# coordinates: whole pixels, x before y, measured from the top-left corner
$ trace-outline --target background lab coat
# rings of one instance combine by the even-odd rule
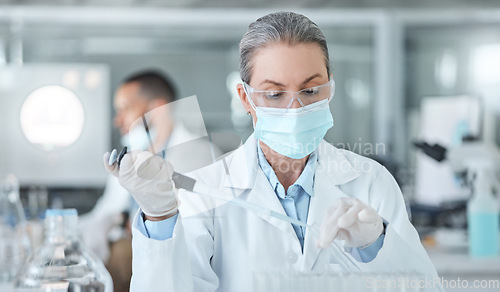
[[[327,266],[334,269],[338,266],[327,251],[316,248],[316,239],[306,230],[303,255],[299,242],[291,224],[272,218],[262,217],[236,206],[214,202],[185,191],[179,191],[180,213],[172,238],[162,241],[147,238],[133,225],[133,273],[130,291],[253,291],[253,272],[286,270],[319,271]],[[314,187],[315,194],[311,199],[308,216],[308,223],[320,226],[326,209],[337,199],[343,197],[356,197],[372,206],[388,223],[384,243],[376,258],[371,263],[359,263],[363,270],[380,272],[387,271],[417,271],[429,277],[438,276],[420,241],[418,234],[409,221],[400,189],[388,171],[378,163],[348,151],[340,150],[323,141],[319,147]],[[257,140],[251,136],[245,144],[226,158],[231,179],[227,178],[224,166],[221,161],[190,174],[194,178],[231,194],[231,187],[240,198],[284,214],[284,210],[257,162]],[[140,215],[135,220],[142,220]]]
[[[131,203],[131,197],[128,191],[119,184],[118,178],[109,174],[103,195],[98,201],[92,211],[85,215],[80,219],[86,244],[103,260],[106,261],[109,255],[108,240],[108,234],[109,230],[116,222],[115,217],[123,211],[129,211]],[[183,173],[191,171],[210,164],[213,160],[210,148],[208,141],[199,139],[200,136],[189,132],[182,123],[177,122],[174,127],[167,143],[166,159],[171,162],[175,169],[179,172]],[[214,152],[216,156],[220,154],[220,150],[215,147]]]

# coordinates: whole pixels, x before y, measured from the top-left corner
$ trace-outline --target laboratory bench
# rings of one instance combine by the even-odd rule
[[[437,235],[433,243],[428,245],[424,239],[424,245],[431,260],[436,268],[439,276],[442,280],[445,287],[445,291],[489,291],[500,291],[500,256],[489,258],[474,258],[469,255],[467,240],[465,229],[457,232],[443,232]],[[484,286],[482,287],[471,287],[475,285]],[[470,287],[463,287],[468,285]]]

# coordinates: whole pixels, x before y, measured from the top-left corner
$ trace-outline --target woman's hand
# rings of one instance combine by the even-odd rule
[[[110,166],[107,162],[109,157],[109,153],[104,154],[104,164],[107,171],[112,174],[118,177],[120,184],[130,192],[141,208],[142,212],[146,215],[146,219],[154,221],[168,218],[176,214],[178,205],[175,189],[172,180],[173,167],[169,162],[146,151],[134,151],[124,156],[119,167],[115,164]]]
[[[334,202],[332,206],[328,208],[320,228],[320,235],[317,243],[319,248],[327,248],[335,239],[344,240],[347,247],[353,247],[362,248],[371,244],[377,240],[382,233],[384,228],[382,219],[373,208],[354,198],[342,198]]]

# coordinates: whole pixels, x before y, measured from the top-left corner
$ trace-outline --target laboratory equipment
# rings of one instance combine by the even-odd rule
[[[110,154],[109,160],[108,163],[109,165],[113,165],[113,164],[117,159],[117,150],[115,149],[114,148]]]
[[[108,164],[111,166],[112,165],[116,162],[118,162],[118,166],[123,158],[123,157],[127,152],[127,146],[126,146],[121,150],[120,154],[117,154],[117,150],[115,149],[113,149],[108,160]]]
[[[48,189],[44,186],[30,186],[28,193],[28,211],[29,219],[43,219],[46,210],[48,206]]]
[[[422,152],[433,159],[438,162],[444,162],[448,163],[452,171],[462,179],[461,184],[463,186],[469,186],[472,184],[470,175],[466,175],[468,171],[474,170],[478,163],[486,163],[491,175],[491,179],[489,183],[494,187],[500,191],[500,181],[494,176],[495,172],[500,170],[500,151],[492,144],[477,140],[477,138],[470,136],[466,136],[460,146],[455,146],[445,147],[438,143],[431,145],[424,141],[415,141],[413,145],[422,150]]]
[[[437,207],[446,202],[458,200],[466,200],[469,195],[468,190],[462,187],[459,180],[455,177],[454,171],[447,158],[451,151],[443,152],[443,147],[438,147],[441,145],[450,150],[455,149],[462,146],[464,136],[478,136],[481,132],[481,100],[471,96],[455,96],[451,97],[424,97],[421,102],[420,129],[417,138],[425,142],[419,142],[416,146],[423,149],[426,155],[420,153],[416,155],[414,194],[412,199],[419,204]],[[446,112],[446,119],[442,116]]]
[[[491,185],[488,178],[488,169],[486,165],[482,166],[478,165],[474,171],[475,175],[473,191],[473,195],[467,205],[467,211],[469,238],[469,252],[472,257],[493,257],[498,255],[499,251],[499,207],[496,199],[491,190]]]
[[[419,142],[415,144],[424,151],[424,153],[438,161],[447,161],[455,173],[462,174],[462,185],[470,187],[473,191],[473,196],[469,200],[467,204],[467,215],[469,231],[469,252],[471,256],[477,257],[498,256],[499,242],[498,236],[500,231],[499,222],[499,204],[492,192],[493,187],[500,192],[500,183],[495,175],[500,169],[500,151],[493,145],[479,141],[465,141],[459,146],[446,148],[438,144],[430,145],[424,142]]]
[[[113,285],[111,277],[101,261],[83,244],[78,235],[78,217],[75,209],[50,209],[46,211],[45,218],[46,237],[43,246],[30,256],[17,275],[14,281],[14,292],[32,292],[36,291],[53,292],[71,291],[92,292],[113,292]]]
[[[311,272],[283,271],[279,271],[271,272],[268,271],[264,272],[255,272],[253,276],[254,280],[254,287],[253,291],[264,292],[284,291],[291,292],[322,291],[354,291],[373,292],[377,291],[406,292],[416,292],[420,291],[424,288],[425,278],[422,274],[408,272],[400,273],[392,273],[386,272],[372,273],[368,272],[360,273],[355,272],[347,273],[328,271],[319,273]]]
[[[123,157],[127,152],[127,146],[125,146],[120,153],[117,158],[118,163],[120,163],[123,158]]]
[[[48,191],[46,187],[42,186],[30,186],[28,193],[28,208],[27,227],[30,240],[33,250],[36,250],[43,242],[44,237],[43,234],[44,231],[43,222],[44,215],[48,205]]]
[[[489,170],[489,183],[500,193],[500,181],[496,175],[500,170],[500,152],[496,146],[482,141],[478,141],[473,137],[466,137],[461,145],[456,147],[445,147],[439,144],[430,145],[427,143],[422,141],[413,143],[427,155],[439,162],[443,161],[448,162],[455,174],[459,175],[462,180],[462,186],[472,186],[471,175],[466,175],[472,170],[474,170],[478,163],[486,164],[486,166]]]
[[[154,151],[154,146],[153,141],[151,137],[150,131],[147,123],[145,115],[142,115],[142,119],[147,135],[147,136],[152,153],[156,153],[155,149]]]
[[[11,174],[0,180],[0,291],[11,291],[12,285],[12,281],[15,275],[29,254],[31,249],[28,234],[26,228],[26,221],[22,205],[19,196],[19,185],[15,176]]]

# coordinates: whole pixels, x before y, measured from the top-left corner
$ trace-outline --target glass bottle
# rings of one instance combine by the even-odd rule
[[[0,291],[4,292],[12,290],[12,282],[16,274],[30,253],[31,249],[28,235],[26,227],[26,221],[19,194],[19,184],[15,175],[9,174],[4,178],[0,178]]]
[[[31,245],[33,250],[35,250],[43,244],[44,238],[44,215],[48,205],[48,191],[46,187],[42,186],[30,186],[28,193],[28,201],[26,215],[27,213],[27,226],[28,234],[30,238]]]
[[[44,243],[28,260],[19,272],[14,281],[15,292],[61,292],[65,291],[92,292],[113,292],[113,286],[111,277],[101,261],[84,245],[78,235],[78,217],[75,209],[52,209],[46,211],[45,218],[46,237]]]

